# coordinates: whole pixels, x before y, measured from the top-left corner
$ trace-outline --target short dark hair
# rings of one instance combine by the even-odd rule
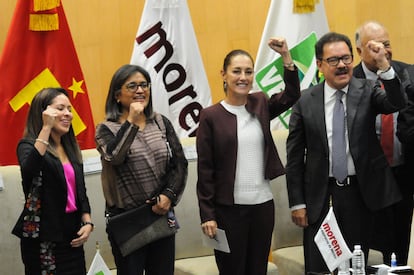
[[[138,72],[142,74],[147,82],[151,84],[150,74],[142,67],[137,65],[127,64],[122,66],[115,72],[113,76],[110,84],[105,106],[105,113],[107,121],[118,121],[122,114],[122,107],[117,101],[117,96],[121,91],[123,85],[124,85],[128,78]],[[151,85],[150,87],[150,97],[148,105],[144,110],[144,114],[146,115],[147,119],[153,116],[152,98]]]
[[[350,40],[347,36],[339,33],[333,32],[328,32],[319,39],[315,45],[315,54],[317,59],[320,60],[323,58],[323,48],[325,44],[336,42],[345,42],[347,45],[351,53],[351,55],[353,54],[351,41]]]

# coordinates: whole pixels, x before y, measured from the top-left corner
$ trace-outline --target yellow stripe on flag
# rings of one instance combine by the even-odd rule
[[[57,80],[50,70],[46,68],[37,76],[31,81],[11,99],[9,103],[14,112],[16,112],[26,104],[30,104],[33,98],[42,88],[49,87],[61,87],[60,83]],[[81,118],[75,108],[72,108],[72,112],[73,116],[72,125],[75,135],[77,135],[86,129],[86,125]]]
[[[30,104],[33,98],[42,88],[47,87],[61,87],[61,86],[50,70],[47,68],[34,78],[22,89],[8,102],[12,108],[15,113],[26,104]]]
[[[29,29],[33,31],[49,31],[58,30],[59,28],[59,22],[58,15],[57,13],[55,14],[30,14],[29,21]]]
[[[75,109],[76,108],[72,108],[72,112],[73,116],[72,125],[74,132],[75,136],[76,136],[84,130],[86,129],[86,127],[85,123],[84,123],[79,115]]]
[[[60,4],[60,0],[33,0],[33,9],[35,12],[40,11],[50,10],[55,8],[59,6]]]
[[[53,9],[59,6],[60,6],[60,0],[33,0],[33,10],[36,11],[44,11]]]

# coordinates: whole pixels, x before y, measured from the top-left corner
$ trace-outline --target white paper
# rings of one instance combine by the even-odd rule
[[[404,266],[391,267],[385,264],[381,264],[377,265],[373,265],[374,268],[386,268],[388,271],[388,275],[397,275],[397,273],[401,273],[402,271],[407,272],[411,271],[412,270],[411,266],[408,265]],[[393,273],[394,272],[396,273]]]
[[[203,234],[202,238],[203,242],[203,245],[228,253],[230,253],[230,250],[226,236],[225,231],[221,229],[217,228],[215,237],[213,238],[208,237],[207,235]]]
[[[90,157],[84,158],[84,162],[83,165],[84,169],[84,173],[87,175],[90,174],[97,173],[101,172],[102,168],[102,166],[101,161],[99,156],[95,156],[97,157]]]
[[[403,266],[391,267],[388,271],[390,275],[392,272],[398,273],[405,272],[409,272],[413,269],[410,268],[412,267],[407,265],[405,266]]]
[[[187,145],[183,146],[183,149],[185,156],[187,160],[196,160],[197,158],[197,153],[195,144],[191,145]]]

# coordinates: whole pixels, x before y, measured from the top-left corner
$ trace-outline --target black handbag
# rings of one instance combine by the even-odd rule
[[[120,214],[107,218],[107,227],[108,233],[111,233],[115,242],[119,248],[124,257],[149,243],[175,234],[178,228],[174,213],[171,209],[166,215],[158,215],[151,210],[152,205],[146,204],[139,207],[123,212]]]

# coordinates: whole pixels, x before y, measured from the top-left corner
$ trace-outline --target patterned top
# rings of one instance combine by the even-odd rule
[[[161,115],[155,115],[156,119],[147,119],[145,128],[141,131],[138,127],[132,124],[127,121],[122,124],[117,122],[105,121],[97,126],[96,137],[97,149],[101,153],[102,169],[102,182],[105,199],[108,206],[126,209],[130,209],[141,205],[147,200],[160,193],[167,187],[163,178],[168,171],[169,167],[169,151],[167,145],[166,127],[163,122]],[[170,188],[170,193],[174,196],[176,196],[174,188]],[[187,170],[185,171],[183,187],[185,184]]]

